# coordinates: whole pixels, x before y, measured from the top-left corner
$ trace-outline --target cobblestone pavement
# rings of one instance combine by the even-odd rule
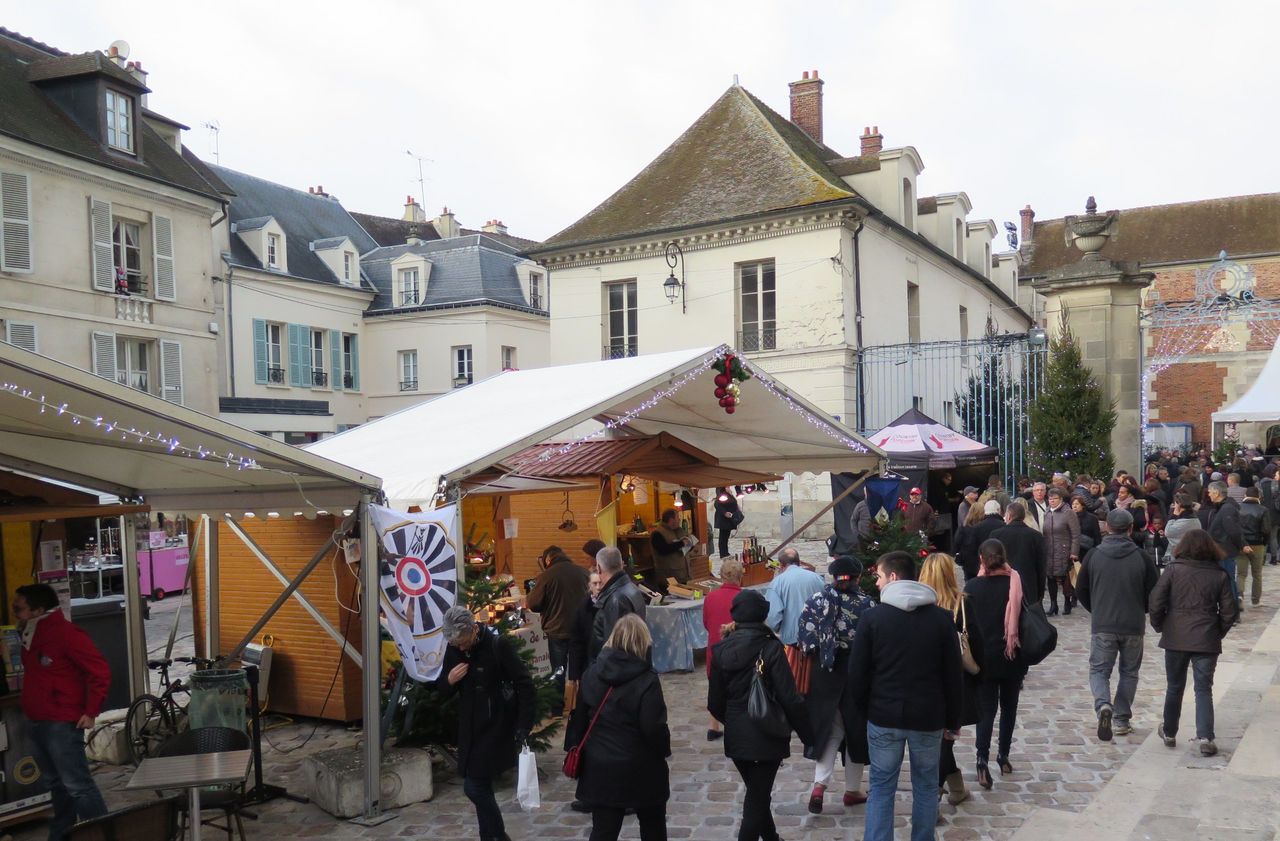
[[[994,766],[995,784],[991,792],[979,789],[974,779],[972,728],[966,728],[955,752],[974,797],[957,807],[942,803],[938,837],[946,841],[1007,840],[1038,806],[1081,812],[1157,725],[1164,687],[1163,659],[1154,636],[1149,634],[1131,735],[1105,744],[1096,740],[1092,700],[1087,687],[1088,613],[1082,609],[1054,620],[1060,632],[1058,650],[1026,679],[1011,759],[1016,772],[1003,778]],[[668,820],[670,838],[735,839],[743,789],[719,742],[706,742],[705,675],[700,656],[694,672],[663,676],[672,734],[671,787]],[[434,800],[397,810],[394,820],[370,829],[334,819],[315,806],[279,801],[261,807],[258,821],[245,821],[251,838],[402,838],[467,839],[476,837],[474,814],[456,778],[438,774]],[[774,791],[774,810],[781,835],[787,838],[861,839],[865,807],[846,808],[829,796],[825,815],[811,817],[806,809],[813,764],[802,759],[797,741],[791,759],[784,764]],[[498,794],[512,839],[588,837],[590,818],[570,811],[574,785],[560,774],[561,751],[540,757],[543,808],[534,814],[523,814],[514,802],[514,783],[509,779],[501,783]],[[358,734],[340,726],[323,724],[304,748],[297,745],[312,731],[313,721],[271,731],[270,742],[289,753],[264,745],[266,780],[301,791],[300,760],[308,753],[357,741]],[[1222,662],[1240,662],[1246,657],[1280,603],[1280,569],[1266,567],[1263,606],[1245,612],[1243,623],[1227,637]],[[131,769],[101,768],[97,776],[112,807],[138,798],[122,790]],[[905,838],[910,782],[904,767],[897,804],[899,836]],[[820,543],[803,544],[803,556],[811,560],[825,559]],[[14,835],[18,839],[43,839],[43,828],[33,824]],[[622,838],[637,838],[637,826],[629,818]],[[1230,760],[1229,745],[1218,762]],[[1183,717],[1194,715],[1189,702]]]

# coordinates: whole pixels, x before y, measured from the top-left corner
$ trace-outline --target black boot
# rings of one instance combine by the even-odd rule
[[[1052,599],[1051,602],[1050,608],[1047,613],[1048,616],[1055,616],[1059,614],[1059,609],[1058,604],[1056,599]],[[1069,606],[1068,611],[1069,613]]]
[[[1064,616],[1070,614],[1074,605],[1075,601],[1073,598],[1064,598],[1064,604],[1062,612]]]

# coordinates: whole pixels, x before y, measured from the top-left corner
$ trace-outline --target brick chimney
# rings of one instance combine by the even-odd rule
[[[1020,237],[1023,244],[1028,244],[1032,242],[1033,236],[1033,225],[1035,213],[1029,204],[1020,211],[1021,223]]]
[[[308,193],[315,196],[329,198],[329,194],[324,191],[323,186],[308,187]]]
[[[789,83],[790,93],[790,120],[816,142],[821,143],[823,139],[823,118],[822,89],[824,82],[819,77],[817,70],[803,72],[801,80]]]
[[[442,210],[441,214],[433,221],[433,225],[439,235],[442,239],[448,239],[456,237],[460,235],[461,231],[460,227],[456,220],[455,215],[445,206]]]
[[[872,156],[879,155],[883,147],[883,137],[879,130],[877,125],[874,128],[864,127],[864,132],[860,139],[861,143],[860,156]]]
[[[508,229],[502,221],[494,219],[487,221],[481,230],[487,233],[505,235],[508,233]]]
[[[402,217],[402,221],[419,222],[425,222],[427,219],[425,212],[421,206],[417,204],[415,199],[411,196],[406,196],[406,200]]]
[[[422,244],[422,241],[420,237],[420,231],[417,225],[414,224],[409,227],[406,239],[406,244],[410,246],[416,246]]]

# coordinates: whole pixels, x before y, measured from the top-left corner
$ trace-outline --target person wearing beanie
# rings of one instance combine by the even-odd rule
[[[772,788],[781,764],[790,754],[790,734],[784,736],[766,732],[748,716],[747,708],[753,675],[759,670],[774,703],[781,707],[789,724],[806,746],[813,744],[814,739],[803,697],[798,693],[782,645],[765,621],[770,612],[769,602],[756,590],[743,590],[734,597],[729,611],[735,627],[713,648],[707,703],[709,713],[723,724],[725,756],[733,761],[746,786],[739,838],[777,839],[778,835],[771,811]]]
[[[847,807],[866,802],[862,787],[863,770],[869,760],[866,739],[866,722],[853,704],[853,692],[848,680],[849,655],[860,617],[875,604],[860,588],[861,564],[847,556],[838,556],[827,567],[832,581],[807,601],[801,616],[798,646],[812,664],[806,701],[809,717],[814,729],[814,743],[805,750],[805,757],[815,761],[814,784],[808,806],[810,813],[821,814],[826,789],[833,778],[837,757],[841,758],[845,767],[843,804]]]
[[[1098,720],[1097,734],[1100,741],[1110,741],[1114,735],[1126,735],[1133,731],[1130,722],[1142,662],[1148,598],[1160,577],[1153,559],[1145,555],[1132,541],[1133,518],[1127,510],[1115,509],[1108,514],[1107,533],[1102,542],[1085,556],[1076,583],[1076,593],[1080,603],[1091,615],[1091,641],[1089,667],[1089,681]],[[1119,678],[1114,697],[1111,693],[1110,676],[1119,659]]]

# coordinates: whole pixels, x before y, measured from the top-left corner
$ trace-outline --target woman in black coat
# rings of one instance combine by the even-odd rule
[[[441,674],[433,685],[447,696],[456,694],[459,725],[458,744],[458,770],[463,779],[464,794],[475,804],[481,841],[503,841],[507,838],[503,819],[493,791],[493,778],[515,766],[521,744],[527,739],[534,722],[534,684],[512,641],[499,636],[492,628],[479,626],[467,607],[455,606],[446,611],[441,630],[447,643]]]
[[[1002,776],[1014,772],[1008,758],[1011,745],[1021,685],[1028,668],[1017,646],[1016,634],[1017,622],[1022,602],[1022,585],[1017,573],[1008,565],[1003,544],[996,540],[988,540],[980,546],[981,568],[978,576],[966,582],[965,594],[973,610],[970,634],[977,632],[981,644],[971,648],[979,667],[979,717],[975,747],[978,781],[983,788],[990,789],[993,783],[988,767],[989,750],[998,706],[1000,713],[1000,723],[997,760]],[[1011,626],[1014,630],[1012,640],[1005,630]]]
[[[772,787],[781,764],[790,754],[790,738],[773,736],[763,732],[747,715],[747,705],[753,675],[759,667],[774,702],[782,707],[791,726],[807,746],[814,741],[803,697],[798,694],[782,645],[765,623],[769,608],[765,597],[756,590],[744,590],[735,597],[730,611],[736,628],[714,647],[708,694],[708,711],[724,724],[724,747],[726,756],[733,760],[746,786],[739,841],[773,841],[778,837],[771,812]]]
[[[1101,543],[1102,537],[1099,522],[1096,516],[1088,510],[1087,499],[1082,495],[1074,495],[1071,500],[1071,508],[1076,513],[1080,527],[1080,534],[1082,538],[1086,536],[1093,542],[1088,548],[1093,548]],[[1081,551],[1082,555],[1087,552],[1082,540]]]
[[[716,489],[716,497],[714,505],[714,525],[718,533],[718,542],[719,558],[724,559],[729,557],[728,543],[730,534],[735,530],[742,520],[742,515],[735,495],[722,486]]]
[[[974,610],[966,596],[960,589],[956,579],[954,558],[944,553],[933,553],[926,558],[920,572],[919,581],[934,589],[937,596],[937,605],[951,612],[958,632],[967,631],[971,652],[982,646],[982,638]],[[959,733],[944,733],[939,770],[939,789],[949,788],[948,802],[956,806],[970,797],[954,754],[955,740]],[[963,702],[962,727],[979,723],[979,682],[976,676],[966,671],[963,676]]]
[[[665,807],[670,794],[667,758],[671,755],[667,712],[659,678],[648,661],[652,642],[650,632],[641,617],[629,613],[617,622],[599,656],[583,676],[573,726],[573,744],[580,743],[594,716],[598,716],[581,750],[581,770],[577,787],[577,800],[591,805],[592,823],[591,841],[617,841],[627,809],[636,812],[642,841],[666,841]]]

